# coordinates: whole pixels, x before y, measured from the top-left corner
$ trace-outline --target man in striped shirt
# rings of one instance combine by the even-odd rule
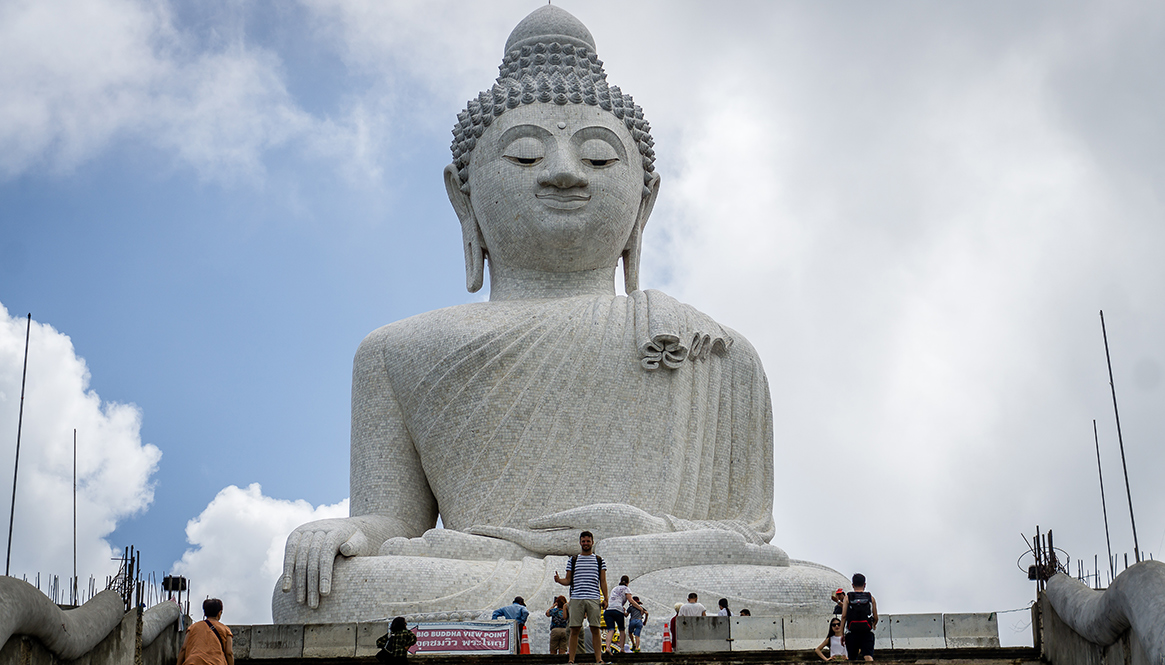
[[[569,611],[570,633],[568,653],[568,663],[574,664],[584,616],[590,627],[596,663],[603,663],[601,650],[596,647],[600,644],[600,618],[602,610],[605,606],[608,593],[606,578],[606,565],[601,558],[593,553],[594,539],[592,532],[583,531],[579,538],[581,553],[568,560],[565,577],[560,577],[556,570],[554,578],[557,583],[570,587],[570,600]]]

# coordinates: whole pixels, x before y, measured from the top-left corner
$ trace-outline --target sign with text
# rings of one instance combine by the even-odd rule
[[[457,622],[423,623],[414,624],[409,627],[417,636],[417,642],[410,653],[439,655],[458,654],[517,654],[517,636],[516,623],[511,621],[484,621],[482,622]]]

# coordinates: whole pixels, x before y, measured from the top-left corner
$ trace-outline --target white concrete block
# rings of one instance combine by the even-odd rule
[[[947,648],[982,647],[1000,647],[997,615],[993,613],[944,614],[944,629]]]
[[[946,647],[942,614],[910,614],[894,615],[889,618],[892,649],[934,649]],[[875,643],[875,649],[879,648]]]
[[[730,623],[731,651],[784,650],[784,638],[783,621],[781,617],[731,617]]]
[[[713,616],[699,617],[684,616],[677,619],[677,652],[714,652],[731,650],[730,633],[730,617]]]
[[[835,615],[829,614],[822,614],[818,615],[796,615],[784,617],[784,649],[789,650],[811,650],[816,648],[825,638],[829,633],[829,623]]]
[[[350,658],[355,656],[356,648],[356,624],[351,623],[331,624],[309,625],[304,627],[303,642],[303,658]]]

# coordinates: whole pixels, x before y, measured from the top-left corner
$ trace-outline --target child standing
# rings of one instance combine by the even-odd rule
[[[629,608],[629,615],[628,632],[630,636],[632,651],[636,653],[640,652],[640,636],[649,614],[642,605],[638,596],[633,596],[634,603]]]

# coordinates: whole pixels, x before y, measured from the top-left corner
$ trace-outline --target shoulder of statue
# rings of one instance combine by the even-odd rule
[[[679,369],[687,361],[700,361],[716,356],[738,363],[755,365],[762,372],[758,354],[747,339],[731,328],[721,324],[694,306],[681,302],[658,290],[633,291],[629,296],[633,304],[636,333],[636,343],[642,367],[647,370],[666,369]]]

